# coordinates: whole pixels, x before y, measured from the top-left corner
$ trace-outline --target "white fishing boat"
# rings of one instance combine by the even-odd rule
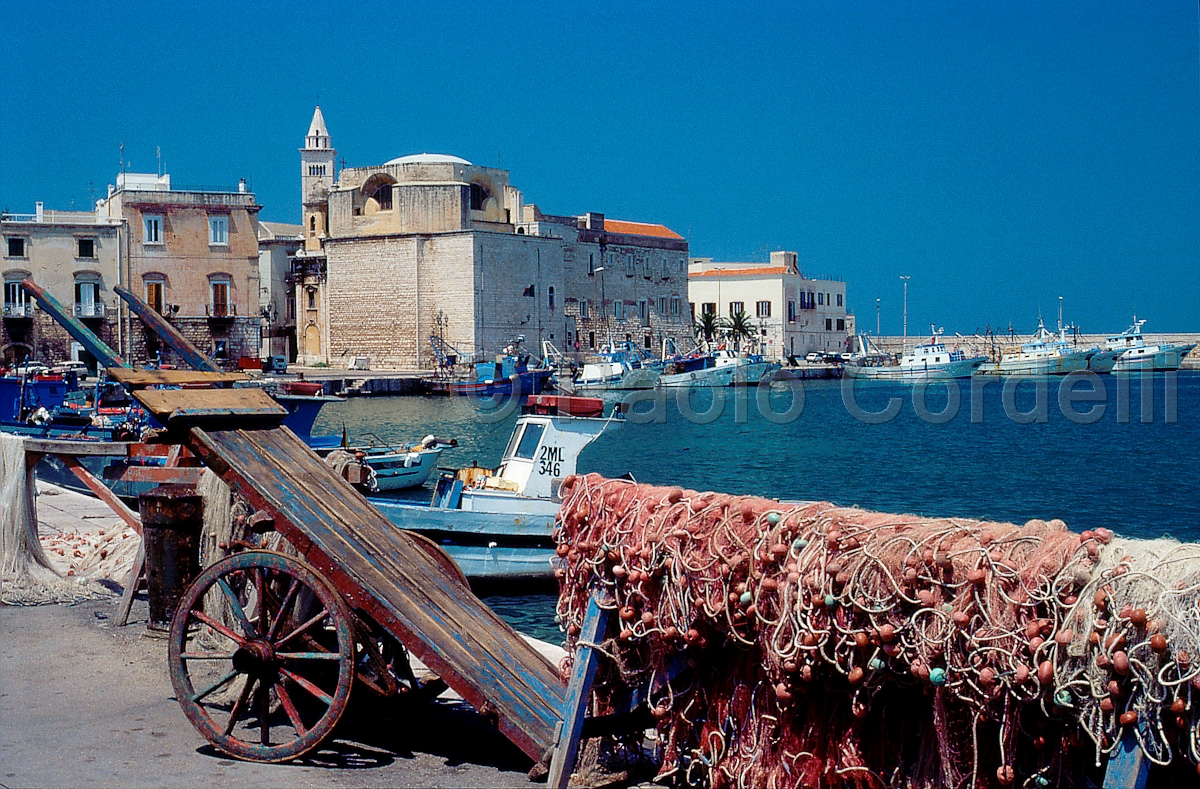
[[[1035,376],[1063,375],[1088,369],[1088,360],[1097,353],[1097,348],[1079,348],[1071,345],[1065,338],[1066,331],[1060,327],[1058,335],[1045,328],[1043,321],[1039,319],[1038,329],[1031,341],[1023,344],[1017,350],[1004,353],[998,362],[986,364],[979,370],[980,374]]]
[[[579,452],[607,430],[623,422],[620,403],[609,417],[603,417],[603,401],[593,398],[542,395],[528,397],[498,466],[493,469],[473,466],[441,474],[429,505],[372,496],[371,502],[398,527],[422,533],[440,545],[472,581],[549,581],[553,578],[550,560],[554,550],[553,529],[559,506],[558,489],[564,479],[575,473]]]
[[[661,365],[631,342],[627,342],[622,346],[606,345],[601,348],[594,361],[585,362],[579,374],[570,382],[569,391],[576,392],[655,388],[660,372]],[[564,390],[567,386],[559,385]]]
[[[722,348],[712,352],[671,357],[663,361],[663,369],[658,378],[657,386],[664,387],[703,386],[722,387],[748,385],[755,385],[781,368],[779,364],[766,361],[761,355],[741,354]]]
[[[898,361],[893,357],[869,351],[869,346],[864,344],[862,354],[851,356],[844,368],[844,374],[856,378],[895,381],[911,381],[968,378],[986,361],[986,357],[980,356],[969,357],[958,345],[948,349],[935,333],[928,343],[918,345],[905,352]]]
[[[1146,343],[1141,330],[1147,320],[1139,319],[1134,315],[1133,325],[1124,332],[1106,338],[1104,349],[1105,361],[1098,365],[1094,363],[1091,368],[1099,372],[1167,371],[1178,370],[1187,354],[1195,348],[1195,344]]]

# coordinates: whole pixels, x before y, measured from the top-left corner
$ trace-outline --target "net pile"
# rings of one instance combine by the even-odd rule
[[[796,504],[651,486],[587,475],[564,480],[557,529],[558,614],[572,652],[593,594],[617,614],[600,648],[605,655],[595,688],[600,711],[619,709],[639,687],[656,720],[662,744],[661,775],[714,786],[1072,786],[1129,732],[1155,764],[1200,757],[1200,545],[1120,539],[1105,529],[1072,534],[1061,521],[1010,524],[877,513],[820,503]]]

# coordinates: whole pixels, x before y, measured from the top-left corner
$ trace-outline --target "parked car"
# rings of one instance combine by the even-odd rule
[[[45,364],[39,361],[30,360],[19,363],[12,368],[12,372],[19,375],[40,374],[45,374],[49,372],[49,367]]]
[[[81,361],[61,361],[52,368],[52,372],[63,374],[73,372],[80,377],[85,377],[88,373],[88,369],[86,364]]]
[[[805,357],[805,361],[809,363],[819,363],[823,361],[823,354],[816,352],[809,352]]]

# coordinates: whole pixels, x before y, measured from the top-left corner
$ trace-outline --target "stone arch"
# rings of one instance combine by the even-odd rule
[[[394,178],[384,173],[376,173],[369,177],[360,188],[360,193],[362,201],[362,214],[367,215],[382,211],[390,211],[393,207],[393,188],[396,182]]]
[[[315,356],[321,354],[321,340],[319,327],[315,324],[309,324],[306,328],[304,333],[305,343],[305,353],[310,356]]]

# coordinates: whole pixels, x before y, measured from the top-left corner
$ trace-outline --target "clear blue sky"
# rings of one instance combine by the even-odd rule
[[[621,4],[314,4],[24,3],[7,6],[0,27],[0,72],[6,119],[0,154],[0,205],[18,211],[86,205],[91,182],[101,193],[117,174],[120,142],[132,171],[154,171],[157,145],[176,184],[232,186],[249,176],[267,220],[299,222],[298,148],[319,100],[338,151],[350,165],[373,165],[407,153],[444,152],[508,169],[528,200],[553,213],[601,212],[616,218],[661,222],[687,236],[693,256],[762,261],[770,249],[796,249],[807,272],[843,277],[861,326],[874,330],[876,297],[881,299],[884,333],[901,329],[901,274],[910,275],[909,328],[916,334],[935,321],[952,333],[985,327],[1033,329],[1039,309],[1052,324],[1061,294],[1069,317],[1087,331],[1122,330],[1135,309],[1152,330],[1200,330],[1200,76],[1197,2],[1005,2],[950,3]]]

